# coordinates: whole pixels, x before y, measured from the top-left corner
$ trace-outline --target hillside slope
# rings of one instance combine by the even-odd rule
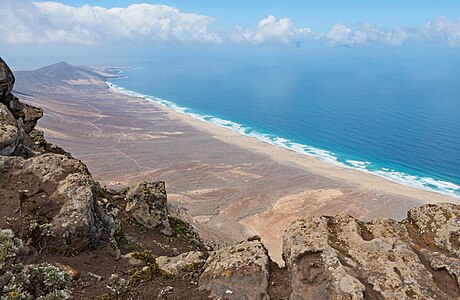
[[[411,209],[404,220],[379,219],[363,222],[347,215],[320,216],[294,221],[285,231],[283,253],[287,267],[281,270],[270,259],[262,242],[256,237],[217,250],[203,243],[191,227],[168,210],[165,182],[142,182],[122,190],[106,190],[96,183],[84,164],[59,147],[48,143],[41,132],[34,127],[43,113],[41,109],[20,102],[11,92],[14,82],[10,71],[0,58],[0,214],[5,217],[0,220],[0,297],[8,299],[216,299],[460,299],[460,206],[444,203]],[[60,80],[88,80],[96,75],[77,67],[71,72],[59,73],[61,66],[68,71],[69,67],[63,63],[36,71]]]

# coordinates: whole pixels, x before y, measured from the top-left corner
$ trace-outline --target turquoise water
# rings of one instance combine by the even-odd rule
[[[422,54],[415,56],[395,51],[392,55],[385,53],[363,56],[357,52],[344,55],[324,54],[311,58],[298,54],[287,57],[281,53],[259,56],[253,53],[247,56],[227,54],[195,56],[170,57],[136,62],[137,68],[123,70],[124,78],[112,80],[113,88],[126,93],[141,96],[197,118],[299,153],[316,157],[330,163],[371,173],[409,186],[438,192],[460,198],[460,59],[434,54]]]

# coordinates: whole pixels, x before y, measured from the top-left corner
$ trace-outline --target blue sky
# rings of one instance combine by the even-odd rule
[[[460,15],[460,1],[392,0],[356,0],[352,1],[336,0],[319,1],[297,0],[282,1],[278,0],[229,0],[225,1],[217,0],[167,0],[163,1],[103,0],[64,0],[60,2],[75,6],[88,5],[97,5],[105,7],[126,7],[131,4],[139,3],[162,4],[173,6],[183,11],[200,13],[214,17],[218,28],[227,28],[238,24],[244,26],[254,26],[258,20],[270,14],[279,17],[289,17],[297,24],[312,27],[316,30],[327,30],[335,23],[339,22],[353,25],[357,23],[366,22],[387,27],[415,27],[440,17],[444,17],[448,19],[458,19]]]
[[[264,49],[269,52],[268,48],[319,49],[374,49],[386,50],[406,48],[420,51],[424,48],[443,48],[453,51],[460,50],[460,1],[372,0],[287,1],[263,0],[244,1],[240,0],[213,1],[209,0],[165,0],[160,2],[128,0],[57,0],[53,2],[45,2],[29,0],[0,0],[0,54],[20,61],[25,57],[47,56],[51,59],[71,56],[92,57],[98,52],[102,57],[106,52],[133,53],[153,53],[163,49],[166,53],[173,49],[201,51],[205,48],[218,48],[231,51],[237,47]]]
[[[337,0],[321,1],[309,1],[293,0],[289,1],[261,0],[246,1],[238,0],[226,1],[192,0],[165,0],[161,2],[141,2],[130,0],[100,1],[92,0],[63,0],[52,2],[44,2],[28,0],[2,0],[0,14],[0,43],[13,44],[69,44],[93,46],[114,45],[122,43],[140,45],[187,43],[244,44],[298,47],[304,45],[321,44],[327,46],[344,46],[349,47],[383,45],[391,47],[400,47],[416,43],[429,43],[453,48],[460,47],[460,1],[418,1],[412,0],[398,1],[394,0],[378,1],[371,0],[341,1]]]

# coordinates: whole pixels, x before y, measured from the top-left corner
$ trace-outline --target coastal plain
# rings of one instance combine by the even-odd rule
[[[35,71],[18,71],[15,92],[23,101],[43,108],[44,116],[37,127],[44,131],[48,140],[61,146],[87,165],[95,179],[109,188],[119,189],[142,180],[167,182],[168,201],[176,209],[188,213],[203,238],[210,238],[223,244],[232,243],[253,235],[259,235],[275,262],[282,264],[282,241],[284,230],[293,220],[313,215],[349,214],[356,218],[367,220],[377,217],[403,219],[408,209],[428,203],[459,202],[454,198],[397,184],[371,174],[343,168],[285,149],[277,147],[174,111],[149,100],[119,93],[109,89],[104,76],[94,72],[62,63]]]

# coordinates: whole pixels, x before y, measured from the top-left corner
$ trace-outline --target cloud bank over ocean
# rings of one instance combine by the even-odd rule
[[[255,28],[245,28],[238,25],[227,30],[212,30],[212,24],[220,21],[210,16],[192,12],[184,12],[175,7],[165,5],[135,4],[125,7],[107,8],[87,5],[76,7],[56,2],[32,2],[28,0],[2,0],[0,14],[3,21],[0,25],[0,41],[9,44],[41,44],[52,43],[57,44],[100,45],[125,42],[150,43],[180,42],[189,43],[210,43],[263,44],[293,46],[298,46],[302,43],[321,43],[331,46],[346,46],[351,47],[371,45],[382,45],[392,47],[399,47],[412,43],[423,42],[455,48],[460,46],[460,20],[450,20],[443,18],[428,22],[417,28],[384,28],[368,23],[359,24],[355,26],[339,23],[332,24],[329,32],[316,32],[308,26],[297,26],[290,17],[278,18],[270,14],[258,21],[254,19]]]

